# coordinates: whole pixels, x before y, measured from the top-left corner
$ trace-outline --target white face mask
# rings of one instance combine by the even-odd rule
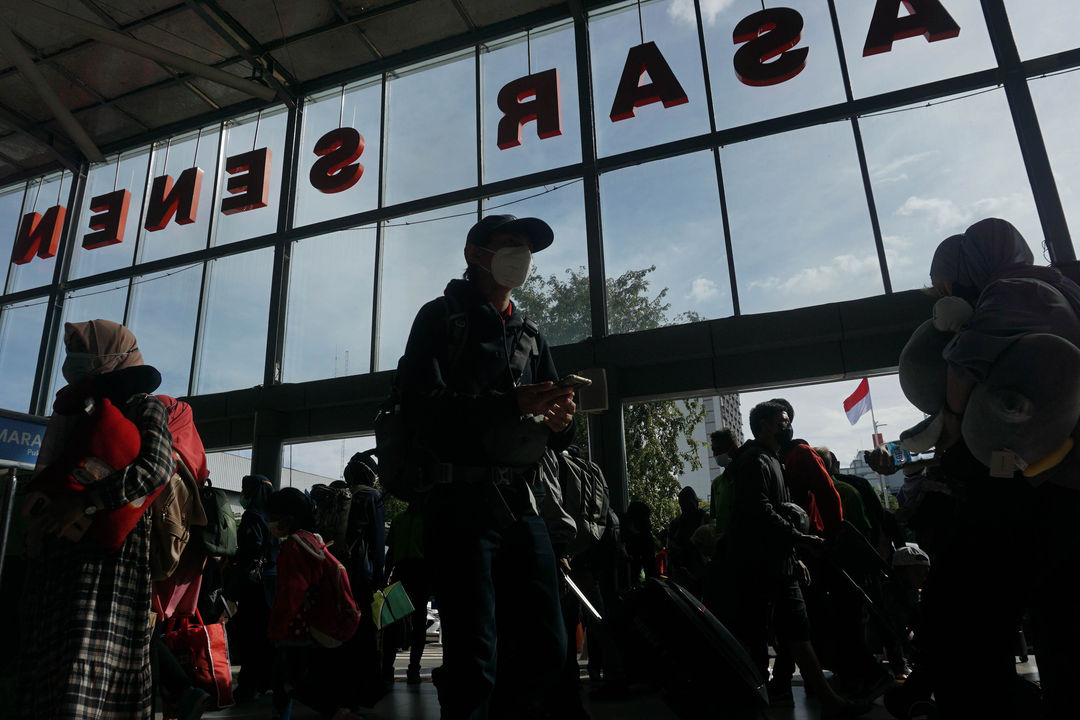
[[[501,248],[493,252],[490,271],[494,279],[500,286],[513,289],[522,286],[529,277],[532,267],[532,254],[529,247],[522,245]]]

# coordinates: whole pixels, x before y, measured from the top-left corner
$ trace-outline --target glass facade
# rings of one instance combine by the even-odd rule
[[[163,393],[207,394],[278,382],[305,382],[394,368],[416,310],[464,270],[463,237],[479,216],[493,212],[543,216],[556,230],[556,244],[535,258],[539,275],[581,285],[604,283],[551,339],[557,344],[691,321],[790,309],[921,287],[933,245],[983,216],[1011,219],[1044,262],[1042,214],[1025,168],[1031,148],[1048,155],[1066,217],[1076,223],[1080,205],[1071,119],[1078,75],[1042,76],[1073,69],[1074,55],[1046,57],[1078,47],[1067,31],[1071,2],[1005,3],[1043,137],[1021,148],[1015,96],[1007,92],[979,1],[947,2],[960,34],[929,43],[922,35],[895,41],[889,52],[863,56],[872,3],[855,0],[791,0],[804,25],[794,49],[807,49],[804,67],[783,82],[751,87],[739,78],[737,25],[762,10],[757,1],[660,0],[606,5],[576,24],[571,19],[512,31],[410,66],[358,74],[344,85],[314,87],[294,110],[279,106],[130,149],[88,169],[75,193],[70,172],[0,189],[0,253],[9,258],[22,217],[61,204],[69,209],[58,254],[7,267],[0,299],[0,406],[43,412],[57,386],[62,342],[48,362],[38,363],[44,333],[62,333],[62,322],[100,317],[126,322],[137,332],[147,361],[164,371]],[[500,91],[512,81],[551,70],[558,71],[559,132],[542,138],[526,111],[519,145],[499,149]],[[363,137],[362,173],[353,184],[328,193],[312,184],[319,140],[337,128],[353,128]],[[175,181],[194,166],[204,171],[192,221],[145,229],[156,177],[168,175]],[[85,249],[95,198],[123,189],[131,193],[122,241]],[[627,61],[644,42],[660,52],[687,101],[650,102],[645,86],[663,79],[658,65],[639,69]],[[640,101],[627,118],[610,117],[620,88]],[[551,102],[534,88],[517,102]],[[609,303],[604,314],[589,313],[597,296]],[[633,309],[645,297],[649,313]]]

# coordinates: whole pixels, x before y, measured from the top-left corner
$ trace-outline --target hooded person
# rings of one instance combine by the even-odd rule
[[[98,514],[140,502],[167,483],[175,468],[165,406],[151,394],[160,383],[160,373],[143,363],[135,336],[121,324],[102,320],[65,324],[64,343],[68,354],[61,370],[68,384],[58,392],[34,476],[65,460],[74,446],[93,428],[92,408],[104,408],[106,400],[136,427],[140,445],[135,461],[121,468],[100,468],[90,490],[49,496],[46,504],[25,508],[31,516],[27,539],[28,569],[18,623],[22,634],[16,716],[28,718],[150,718],[151,706],[150,632],[151,628],[150,517],[144,513],[116,551],[110,554],[88,537],[73,541],[70,530]]]
[[[1071,681],[1080,670],[1075,648],[1080,641],[1080,626],[1071,602],[1071,578],[1080,541],[1074,518],[1080,511],[1080,465],[1073,446],[1080,406],[1080,287],[1053,268],[1035,266],[1028,244],[1009,222],[991,217],[940,243],[931,262],[930,278],[941,298],[935,307],[935,320],[925,322],[908,341],[899,361],[901,385],[910,401],[932,417],[900,436],[908,449],[935,447],[939,474],[956,497],[947,527],[935,541],[936,554],[922,598],[926,666],[941,716],[1029,717],[1029,711],[1016,705],[1014,639],[1025,608],[1032,620],[1046,718],[1072,715]],[[962,646],[965,660],[958,663],[955,653]],[[992,559],[985,549],[995,547]]]
[[[267,504],[274,490],[269,479],[261,475],[247,475],[242,480],[242,493],[240,502],[244,510],[237,532],[237,554],[230,563],[228,583],[230,597],[238,603],[238,612],[234,619],[231,636],[237,647],[235,654],[240,661],[240,671],[234,699],[238,702],[245,702],[253,698],[257,692],[265,692],[272,686],[273,652],[266,636],[271,606],[276,588],[276,564],[280,542],[270,531]]]

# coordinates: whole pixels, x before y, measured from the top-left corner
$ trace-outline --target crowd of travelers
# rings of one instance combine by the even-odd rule
[[[781,396],[750,409],[748,441],[730,427],[711,433],[711,451],[721,469],[704,504],[690,486],[678,493],[679,513],[666,528],[655,528],[649,506],[634,498],[625,509],[613,507],[603,474],[576,443],[576,389],[589,381],[559,374],[541,330],[510,297],[555,235],[543,220],[493,214],[475,224],[465,240],[466,273],[416,314],[387,405],[376,424],[377,448],[353,455],[339,480],[304,491],[276,487],[261,474],[243,477],[238,526],[223,492],[213,486],[187,403],[154,393],[162,378],[142,357],[131,330],[104,320],[65,324],[63,378],[26,501],[16,717],[25,718],[151,718],[157,706],[164,716],[193,720],[205,711],[271,694],[273,718],[289,718],[296,702],[334,720],[351,720],[393,690],[395,655],[408,649],[407,685],[420,684],[429,602],[438,607],[443,643],[441,666],[430,669],[444,720],[588,718],[578,664],[584,642],[593,701],[631,697],[638,683],[693,678],[665,688],[678,715],[760,717],[767,707],[793,707],[796,671],[824,718],[860,717],[880,698],[895,718],[1070,717],[1067,684],[1077,674],[1080,622],[1069,601],[1070,566],[1079,549],[1080,483],[1071,441],[1039,482],[1021,472],[993,472],[969,452],[971,397],[1011,338],[1038,331],[1080,343],[1080,288],[1052,268],[1037,268],[1023,238],[1004,220],[986,220],[940,244],[930,271],[934,293],[967,301],[974,313],[943,352],[948,368],[933,457],[898,465],[893,445],[877,448],[866,457],[877,471],[906,473],[896,508],[863,477],[844,473],[831,450],[795,436],[796,408]],[[1041,684],[1024,681],[1015,670],[1026,639],[1034,645]],[[407,501],[407,509],[388,519],[385,492]],[[230,657],[240,667],[236,682],[216,664]],[[815,419],[800,407],[799,424],[812,438]],[[389,599],[395,582],[407,598],[403,611]]]

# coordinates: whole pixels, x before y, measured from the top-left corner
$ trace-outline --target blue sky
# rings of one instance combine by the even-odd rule
[[[383,92],[377,78],[320,94],[305,108],[296,222],[301,225],[378,207],[378,174],[385,174],[387,205],[580,161],[581,144],[572,28],[565,23],[493,42],[480,53],[482,164],[476,159],[475,60],[471,51],[394,74],[387,87],[387,136],[379,137]],[[744,314],[871,296],[883,289],[850,123],[846,120],[720,148],[740,301]],[[1017,224],[1042,262],[1042,236],[1003,92],[997,89],[975,96],[860,120],[894,290],[922,287],[936,242],[982,217],[996,214]],[[87,197],[124,186],[134,194],[124,243],[74,255],[73,276],[80,277],[147,260],[205,247],[209,222],[225,192],[212,178],[216,159],[266,145],[273,150],[269,207],[216,219],[216,245],[272,232],[277,224],[285,114],[277,109],[229,123],[224,131],[191,132],[149,152],[139,149],[91,170]],[[609,172],[600,177],[603,229],[608,274],[655,265],[653,289],[669,288],[672,316],[691,310],[712,318],[731,315],[732,300],[712,152],[701,152]],[[642,28],[633,2],[594,15],[590,32],[598,152],[605,156],[709,131],[704,75],[691,0],[665,0],[642,4]],[[294,244],[283,374],[291,382],[370,371],[375,229],[359,228]],[[760,0],[702,0],[710,81],[719,129],[843,101],[838,57],[825,0],[788,0],[806,20],[801,47],[809,48],[806,70],[786,83],[761,89],[740,84],[732,67],[734,25],[761,7]],[[475,203],[389,221],[383,229],[381,339],[376,355],[378,370],[394,366],[416,309],[465,268],[460,247],[478,209]],[[197,393],[247,387],[261,383],[272,253],[263,250],[213,262],[196,375]],[[994,66],[994,59],[978,0],[944,0],[963,30],[957,38],[929,44],[921,36],[897,42],[890,53],[861,58],[872,2],[837,0],[842,36],[856,98]],[[129,313],[148,361],[162,366],[171,393],[186,389],[198,304],[193,294],[204,269],[199,267],[136,285]],[[1080,156],[1073,129],[1080,72],[1030,81],[1067,217],[1080,226]],[[535,258],[539,273],[558,274],[586,263],[582,184],[573,183],[487,200],[484,209],[514,201],[499,212],[545,217],[556,229],[556,244]],[[497,90],[526,73],[530,64],[534,72],[556,68],[560,77],[563,135],[540,141],[533,123],[525,126],[522,145],[503,151],[495,146]],[[640,42],[641,32],[661,49],[691,101],[671,108],[650,104],[628,120],[612,123],[608,114],[628,48]],[[0,314],[0,406],[26,409],[44,306],[25,303]],[[197,223],[149,234],[138,229],[144,182],[151,162],[150,175],[177,174],[194,163],[206,170]],[[315,140],[340,124],[357,128],[365,138],[364,175],[353,189],[326,196],[306,184]],[[1066,0],[1006,1],[1022,59],[1073,48],[1077,42],[1069,31],[1076,10]],[[832,442],[846,463],[870,431],[847,428],[839,404],[849,391],[840,385],[789,390],[807,407],[808,439]],[[0,194],[0,257],[7,257],[19,216],[66,197],[70,174]],[[121,282],[113,292],[81,291],[67,303],[65,319],[123,318],[128,285]],[[909,418],[894,380],[872,380],[880,421],[901,427]],[[9,293],[50,282],[54,261],[37,260],[10,273]]]

